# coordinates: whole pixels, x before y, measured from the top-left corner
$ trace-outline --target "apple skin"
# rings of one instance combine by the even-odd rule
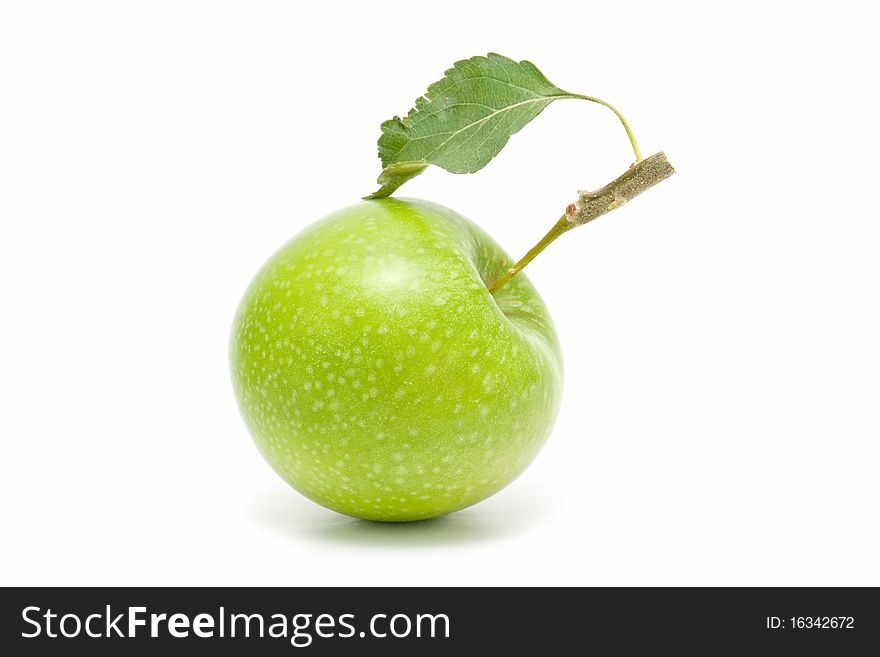
[[[241,413],[262,455],[286,482],[313,501],[344,514],[376,521],[413,521],[461,510],[499,491],[525,469],[544,444],[557,414],[562,388],[562,355],[551,319],[538,293],[521,273],[492,297],[484,284],[512,264],[508,255],[478,226],[447,208],[425,201],[395,198],[367,201],[335,212],[302,231],[269,259],[247,289],[234,321],[230,349],[232,378]]]

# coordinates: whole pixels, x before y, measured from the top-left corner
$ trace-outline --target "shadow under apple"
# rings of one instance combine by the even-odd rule
[[[316,542],[359,545],[369,547],[395,548],[430,547],[493,541],[529,532],[539,526],[554,513],[558,505],[553,493],[533,480],[522,478],[494,496],[465,510],[435,519],[403,523],[382,523],[351,518],[320,507],[292,490],[280,485],[255,496],[246,506],[245,514],[256,526],[295,539]]]

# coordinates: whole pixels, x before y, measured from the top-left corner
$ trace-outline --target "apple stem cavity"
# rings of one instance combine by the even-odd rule
[[[568,205],[565,212],[539,242],[534,246],[515,264],[496,278],[486,285],[493,295],[505,285],[550,244],[560,236],[575,227],[589,222],[611,211],[620,207],[646,190],[671,176],[675,171],[662,151],[643,159],[639,159],[624,173],[614,180],[595,191],[579,190],[578,200]],[[631,139],[637,158],[639,157],[638,148],[635,141]],[[624,125],[630,132],[624,120]]]

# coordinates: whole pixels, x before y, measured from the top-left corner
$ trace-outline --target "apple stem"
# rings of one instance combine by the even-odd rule
[[[567,215],[563,215],[539,242],[534,246],[515,264],[502,274],[487,285],[489,292],[493,294],[506,284],[551,243],[562,234],[575,226],[568,222]]]
[[[623,205],[649,188],[671,176],[675,171],[662,151],[634,163],[628,170],[613,181],[595,191],[580,190],[578,200],[567,207],[565,213],[538,243],[533,247],[515,264],[487,285],[489,292],[494,294],[506,284],[551,243],[561,235],[575,227],[589,222]]]

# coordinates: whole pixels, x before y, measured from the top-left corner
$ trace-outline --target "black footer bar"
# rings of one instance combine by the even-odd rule
[[[880,596],[875,588],[555,588],[3,588],[0,645],[5,655],[61,655],[77,649],[88,655],[296,654],[325,655],[367,654],[400,655],[448,655],[457,650],[490,650],[492,654],[626,654],[715,654],[741,650],[754,654],[867,654],[864,650],[880,650]]]

